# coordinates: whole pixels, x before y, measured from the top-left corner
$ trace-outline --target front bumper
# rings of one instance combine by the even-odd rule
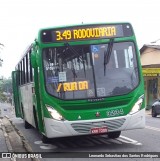
[[[46,131],[46,136],[49,138],[64,137],[68,136],[87,135],[91,134],[90,130],[92,129],[90,128],[101,127],[106,127],[108,128],[108,132],[118,131],[122,131],[126,130],[144,128],[145,126],[145,109],[143,109],[138,112],[132,115],[129,114],[125,116],[111,118],[99,119],[93,120],[69,121],[58,121],[48,118],[44,118],[45,127]]]

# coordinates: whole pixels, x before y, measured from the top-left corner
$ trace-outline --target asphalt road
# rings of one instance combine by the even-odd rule
[[[41,140],[41,136],[36,129],[26,129],[24,128],[24,124],[22,119],[15,118],[11,118],[13,122],[19,130],[23,133],[25,137],[29,142],[34,152],[88,152],[88,154],[93,152],[97,152],[99,155],[102,152],[108,153],[113,152],[160,152],[160,124],[159,126],[160,121],[160,117],[154,118],[151,117],[151,115],[146,115],[146,127],[145,129],[141,129],[133,130],[122,132],[121,136],[119,138],[115,139],[110,139],[106,136],[108,135],[92,136],[81,136],[69,138],[53,139],[50,144],[43,144]],[[109,160],[140,160],[144,160],[144,158],[138,159],[140,158],[108,158]],[[72,158],[72,160],[98,160],[99,158]],[[160,159],[150,158],[145,158],[145,160],[153,160],[155,161]],[[43,159],[47,161],[50,160],[57,160],[57,158],[53,158],[51,159]],[[100,158],[102,160],[106,160],[107,158]],[[58,160],[62,160],[63,161],[63,158],[59,158]]]
[[[95,161],[99,160],[104,161],[108,160],[115,161],[137,161],[144,160],[149,161],[153,160],[154,161],[158,161],[160,158],[135,158],[134,156],[129,158],[111,158],[101,157],[103,158],[93,157],[92,159],[92,154],[103,155],[103,154],[107,156],[108,154],[122,152],[127,152],[129,153],[124,153],[129,155],[134,153],[137,154],[140,152],[149,152],[147,153],[156,152],[160,152],[160,117],[152,118],[150,114],[146,114],[146,129],[141,129],[126,131],[122,132],[121,136],[116,139],[109,139],[107,135],[91,136],[81,136],[69,138],[65,138],[55,139],[51,140],[50,144],[44,144],[41,140],[41,136],[36,129],[32,128],[33,129],[25,129],[24,126],[23,120],[19,118],[12,117],[11,120],[18,130],[20,130],[24,136],[28,141],[34,152],[42,152],[43,154],[47,152],[52,152],[52,158],[44,158],[39,160],[49,161],[53,160],[54,161],[84,161],[91,161],[89,160]],[[66,152],[70,155],[70,152],[79,152],[74,155],[79,155],[86,156],[86,151],[88,157],[84,158],[67,158],[66,154],[63,157],[62,153],[58,154],[61,158],[54,158],[54,152]]]

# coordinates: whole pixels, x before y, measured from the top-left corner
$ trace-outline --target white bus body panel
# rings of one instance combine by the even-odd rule
[[[33,83],[29,83],[20,87],[21,97],[22,100],[21,101],[23,106],[24,114],[24,119],[30,124],[35,127],[35,123],[33,113],[33,100],[32,95],[33,95],[32,91]]]

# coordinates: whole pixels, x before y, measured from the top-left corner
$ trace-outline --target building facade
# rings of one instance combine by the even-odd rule
[[[142,68],[143,72],[145,88],[145,93],[146,109],[150,109],[153,102],[158,99],[160,98],[160,45],[156,45],[150,44],[152,45],[145,45],[140,49],[141,59]]]

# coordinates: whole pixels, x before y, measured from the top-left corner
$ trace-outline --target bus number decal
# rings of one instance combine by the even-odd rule
[[[112,110],[106,112],[106,113],[108,117],[112,117],[119,116],[124,114],[124,112],[122,108],[118,109]]]
[[[78,82],[74,82],[60,83],[58,85],[57,92],[58,92],[65,91],[63,92],[70,91],[85,90],[88,90],[88,82],[86,81],[80,81]]]

